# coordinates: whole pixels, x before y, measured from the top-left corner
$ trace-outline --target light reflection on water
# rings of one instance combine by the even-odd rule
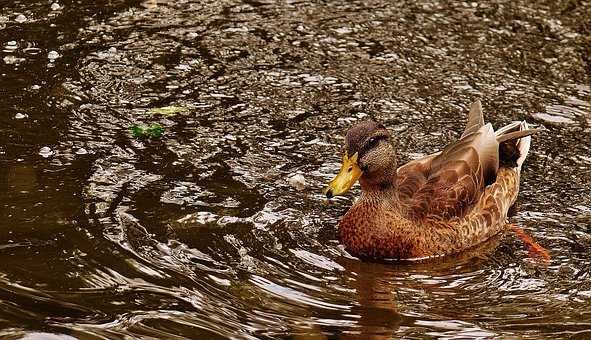
[[[591,96],[585,53],[589,4],[579,3],[561,8],[521,2],[495,4],[419,2],[396,4],[382,2],[272,3],[227,1],[137,2],[115,1],[91,4],[64,3],[56,12],[45,2],[32,5],[17,2],[0,10],[0,33],[4,34],[0,81],[8,95],[2,97],[0,164],[2,219],[0,223],[0,327],[2,336],[119,337],[123,336],[241,338],[324,336],[389,338],[394,337],[530,337],[587,336],[590,330],[591,264],[590,138]],[[425,262],[364,263],[347,255],[337,241],[336,223],[358,193],[327,203],[319,191],[337,170],[344,131],[358,120],[372,115],[396,132],[401,162],[435,151],[460,135],[467,105],[477,97],[483,98],[486,118],[496,126],[522,118],[548,129],[535,137],[512,219],[552,252],[552,261],[546,269],[527,257],[527,251],[513,235],[504,235],[462,255]],[[128,127],[157,122],[166,129],[161,140],[133,140]],[[170,116],[150,115],[148,109],[173,105],[189,109]],[[301,191],[289,185],[288,176],[303,173],[307,185]],[[14,21],[20,12],[29,19],[24,23]],[[57,51],[60,57],[49,62],[49,51]]]

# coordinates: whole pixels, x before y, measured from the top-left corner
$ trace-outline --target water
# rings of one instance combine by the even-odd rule
[[[589,195],[591,175],[590,5],[584,2],[537,3],[522,1],[493,4],[432,2],[340,1],[313,2],[205,1],[10,2],[0,7],[0,214],[0,335],[9,338],[119,338],[123,337],[256,338],[522,337],[526,338],[591,337],[591,199]],[[511,218],[551,252],[552,262],[546,267],[532,260],[516,236],[508,233],[462,255],[424,263],[364,263],[347,255],[339,244],[335,225],[360,189],[327,205],[319,190],[337,172],[344,132],[357,120],[370,115],[382,121],[396,133],[401,162],[433,152],[460,136],[469,102],[482,97],[486,118],[496,126],[523,119],[547,129],[535,137],[524,171],[520,196]],[[162,138],[141,141],[130,136],[131,125],[157,123],[166,130]],[[187,108],[169,115],[150,114],[150,109],[170,106]],[[288,180],[299,173],[306,180],[303,188]]]

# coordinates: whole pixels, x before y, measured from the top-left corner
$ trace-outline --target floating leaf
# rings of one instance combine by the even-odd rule
[[[160,138],[164,133],[164,128],[159,124],[155,123],[148,126],[144,126],[135,124],[129,129],[134,137],[139,139],[148,138]]]
[[[189,111],[186,107],[174,106],[167,106],[165,107],[149,109],[149,113],[153,114],[168,115],[172,115],[177,113]]]

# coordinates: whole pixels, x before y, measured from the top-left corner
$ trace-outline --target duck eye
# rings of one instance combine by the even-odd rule
[[[380,140],[376,137],[373,137],[369,139],[366,145],[367,149],[373,148],[378,142]]]

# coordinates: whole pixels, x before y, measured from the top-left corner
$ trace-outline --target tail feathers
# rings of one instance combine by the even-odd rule
[[[539,129],[529,129],[527,122],[521,121],[510,124],[496,131],[497,141],[499,144],[499,158],[501,165],[513,167],[520,169],[528,153],[531,142],[531,135],[541,130]]]
[[[499,144],[509,140],[518,139],[529,136],[535,133],[540,131],[540,129],[529,129],[527,130],[522,130],[508,133],[501,135],[497,135],[497,141]]]
[[[484,121],[482,107],[480,100],[477,100],[471,104],[471,107],[468,115],[468,119],[466,127],[461,137],[462,138],[468,135],[477,131],[484,125]]]

